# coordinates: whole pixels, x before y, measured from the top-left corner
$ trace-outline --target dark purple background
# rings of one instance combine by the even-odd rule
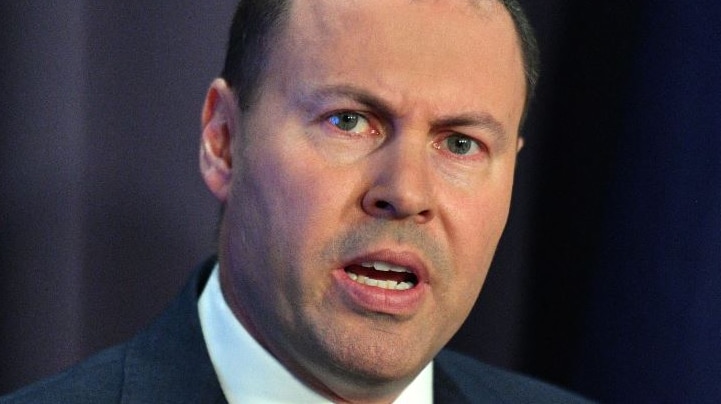
[[[452,346],[492,363],[529,373],[608,402],[718,402],[721,396],[721,88],[721,6],[712,0],[681,2],[673,0],[622,2],[579,0],[530,2],[526,4],[539,35],[544,63],[542,82],[526,131],[527,145],[520,157],[515,198],[509,226],[479,303]],[[221,67],[234,1],[105,1],[5,2],[1,5],[0,84],[0,393],[57,371],[109,345],[124,340],[157,315],[178,290],[195,264],[212,253],[219,206],[205,189],[196,169],[200,109],[207,85]]]

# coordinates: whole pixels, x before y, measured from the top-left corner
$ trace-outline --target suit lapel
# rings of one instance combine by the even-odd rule
[[[461,404],[472,402],[463,393],[457,384],[446,372],[441,364],[434,362],[433,381],[433,389],[434,403],[456,403]]]
[[[127,353],[125,363],[125,378],[121,402],[126,403],[148,402],[159,403],[198,402],[207,403],[226,403],[224,396],[208,354],[203,337],[197,310],[197,300],[216,261],[212,259],[204,263],[178,297],[164,313],[147,329],[131,340],[127,346]]]

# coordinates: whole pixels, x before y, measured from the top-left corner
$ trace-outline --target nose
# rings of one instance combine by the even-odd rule
[[[376,156],[371,162],[371,183],[362,199],[362,208],[368,215],[389,220],[399,220],[410,219],[420,224],[430,221],[435,214],[433,184],[429,169],[428,155],[423,144],[412,145],[408,142],[396,141],[394,145],[388,144],[382,150],[378,150]]]

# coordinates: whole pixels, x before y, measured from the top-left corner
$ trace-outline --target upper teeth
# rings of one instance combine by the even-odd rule
[[[365,262],[360,265],[367,268],[374,268],[375,270],[387,272],[388,271],[406,273],[411,273],[413,272],[403,267],[397,266],[382,262]]]
[[[370,286],[393,290],[407,290],[413,288],[413,282],[398,282],[391,280],[378,280],[350,272],[348,272],[348,275],[353,281]],[[367,268],[373,268],[378,271],[388,272],[389,271],[403,273],[413,273],[410,270],[403,267],[397,266],[382,262],[365,262],[360,265]]]

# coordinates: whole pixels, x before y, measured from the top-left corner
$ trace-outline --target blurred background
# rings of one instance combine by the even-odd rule
[[[525,132],[527,146],[520,155],[512,214],[483,293],[470,318],[451,345],[489,363],[523,372],[606,402],[721,402],[721,22],[721,4],[710,0],[683,2],[672,0],[617,2],[582,0],[526,1],[525,6],[536,28],[543,56],[542,78]],[[194,267],[214,252],[214,236],[219,207],[196,173],[200,110],[208,83],[221,69],[234,0],[154,2],[108,0],[46,1],[1,3],[0,132],[0,394],[65,368],[103,348],[125,340],[151,321],[179,290]]]

